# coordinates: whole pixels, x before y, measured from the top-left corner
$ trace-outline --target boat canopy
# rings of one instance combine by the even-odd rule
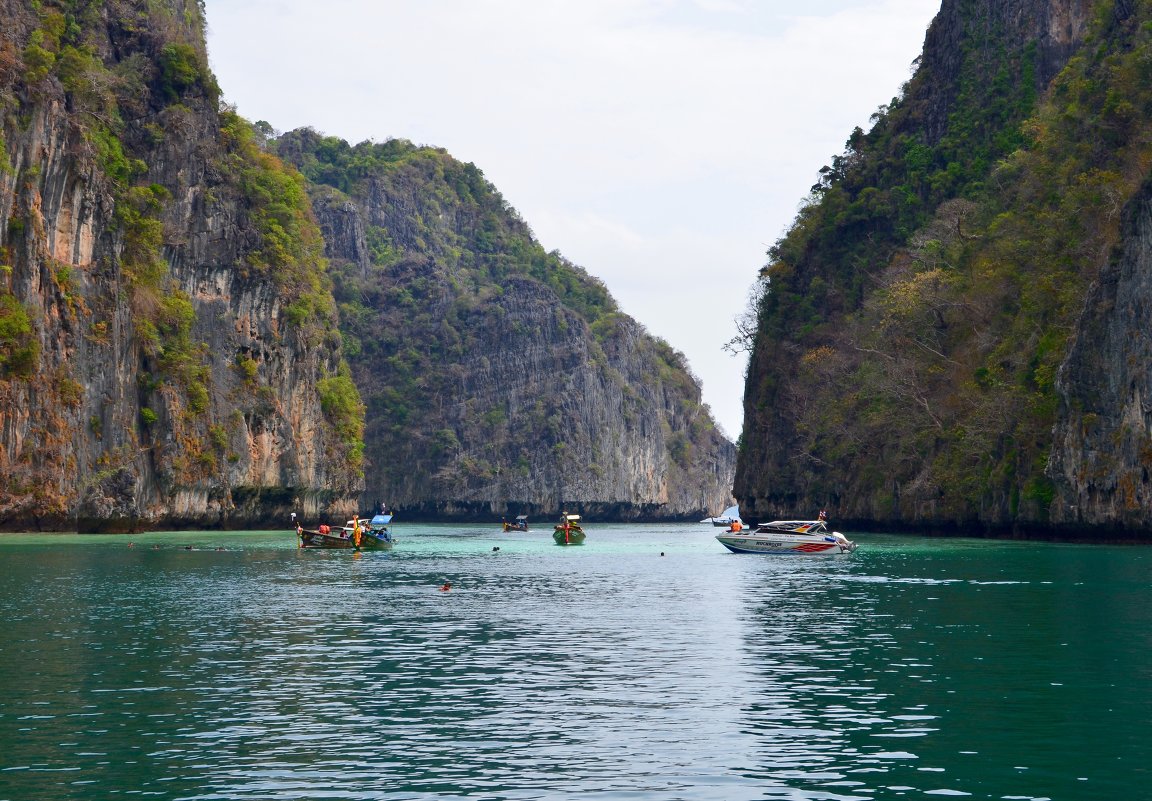
[[[391,521],[393,516],[390,514],[376,514],[371,520],[371,525],[378,526],[388,525]]]
[[[566,520],[572,521],[576,521],[580,520],[580,515],[570,514],[564,516]]]
[[[790,531],[797,533],[805,533],[811,531],[826,531],[826,526],[824,521],[816,520],[794,520],[790,521],[775,521],[759,524],[758,529],[764,530],[768,529]]]

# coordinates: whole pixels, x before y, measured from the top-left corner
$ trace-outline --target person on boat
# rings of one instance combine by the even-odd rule
[[[737,532],[741,531],[743,527],[741,521],[734,519],[731,523],[729,529],[730,532]]]
[[[819,513],[818,516],[818,520],[822,522],[826,521],[826,511],[822,509]]]

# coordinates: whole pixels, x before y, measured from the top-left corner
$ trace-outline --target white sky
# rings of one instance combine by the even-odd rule
[[[225,96],[248,120],[265,120],[282,132],[306,125],[354,143],[395,137],[444,148],[460,161],[473,162],[521,215],[547,250],[556,250],[604,281],[624,311],[686,355],[718,422],[733,440],[741,433],[744,357],[724,352],[768,248],[788,228],[822,165],[841,152],[854,125],[869,129],[869,116],[907,81],[940,0],[324,0],[207,0],[210,59]]]

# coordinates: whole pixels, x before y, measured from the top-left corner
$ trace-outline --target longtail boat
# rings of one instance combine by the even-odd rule
[[[578,545],[584,543],[585,533],[579,524],[580,516],[564,513],[561,522],[554,527],[553,540],[559,545]]]
[[[524,532],[528,531],[527,515],[518,515],[513,522],[509,522],[506,520],[502,521],[503,529],[504,532],[510,532],[515,531]]]
[[[296,530],[301,548],[372,550],[390,549],[395,544],[389,528],[393,516],[389,514],[377,514],[367,523],[362,523],[357,515],[341,527],[333,528],[324,524],[315,529],[306,529],[298,525]]]

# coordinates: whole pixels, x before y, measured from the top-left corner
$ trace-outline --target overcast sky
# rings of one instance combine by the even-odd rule
[[[741,433],[744,357],[723,352],[770,245],[787,229],[822,166],[841,151],[854,125],[869,129],[869,117],[907,82],[940,0],[324,0],[207,0],[210,59],[227,101],[249,120],[265,120],[282,132],[304,125],[351,142],[397,138],[445,148],[454,158],[475,164],[520,214],[547,250],[556,250],[604,281],[624,311],[685,354],[720,425],[733,440]]]

